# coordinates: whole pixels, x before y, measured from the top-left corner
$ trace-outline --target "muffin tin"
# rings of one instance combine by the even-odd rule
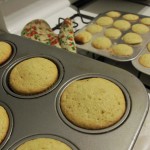
[[[130,61],[136,58],[143,49],[147,43],[150,37],[150,30],[148,33],[141,35],[143,42],[139,44],[134,45],[130,45],[133,49],[133,54],[130,56],[118,56],[113,54],[111,50],[107,50],[103,49],[100,50],[93,47],[92,44],[91,44],[94,39],[101,36],[105,36],[104,35],[105,30],[111,27],[113,27],[113,25],[109,25],[111,26],[103,27],[103,28],[102,32],[94,34],[93,34],[92,38],[89,43],[81,44],[77,43],[77,47],[81,49],[79,52],[80,54],[80,51],[88,51],[98,55],[103,56],[109,58],[113,60],[120,61]],[[126,44],[122,39],[122,38],[125,34],[129,32],[133,32],[131,29],[131,28],[126,31],[120,31],[122,32],[122,36],[119,38],[115,40],[110,40],[112,41],[112,45],[121,44]],[[103,12],[105,13],[100,14],[87,25],[77,32],[76,31],[76,35],[80,32],[86,30],[87,26],[91,24],[96,23],[96,20],[101,17],[103,16],[107,16],[106,14],[107,12]],[[131,23],[131,26],[135,24],[140,23],[140,19],[141,19],[148,16],[138,15],[140,14],[134,14],[140,16],[138,17],[140,18],[136,21],[127,21]],[[114,21],[122,19],[122,20],[126,20],[121,17],[126,14],[130,14],[129,12],[125,12],[119,11],[117,10],[117,12],[121,13],[121,16],[116,18],[113,18]],[[112,10],[112,11],[116,11],[116,10]],[[107,11],[109,12],[111,11]],[[135,13],[131,13],[133,14]]]
[[[144,48],[144,51],[143,49],[142,54],[141,52],[139,56],[138,54],[138,57],[132,61],[133,66],[138,70],[143,73],[148,74],[146,75],[150,75],[150,68],[145,67],[139,63],[139,57],[144,54],[150,54],[150,52],[147,47],[147,44]],[[148,44],[150,42],[149,40]]]
[[[14,122],[10,124],[10,130],[8,135],[0,146],[4,150],[15,150],[19,145],[28,140],[40,137],[48,137],[60,140],[70,146],[74,150],[98,150],[96,149],[111,150],[113,149],[118,150],[123,149],[121,150],[131,149],[133,146],[146,116],[149,107],[147,91],[139,79],[138,79],[130,73],[126,71],[110,65],[76,54],[71,53],[58,48],[52,47],[14,35],[8,34],[0,34],[0,40],[5,40],[14,44],[16,49],[16,55],[4,67],[0,69],[0,102],[7,105],[12,113],[9,117]],[[127,105],[126,112],[119,122],[111,127],[100,130],[88,130],[79,128],[67,121],[62,113],[59,105],[61,93],[72,81],[90,77],[100,77],[108,79],[118,85],[122,90],[125,96]],[[19,96],[10,92],[8,80],[9,71],[19,62],[32,57],[37,57],[46,57],[53,61],[58,66],[60,75],[60,80],[54,88],[44,94],[31,97],[25,96]]]

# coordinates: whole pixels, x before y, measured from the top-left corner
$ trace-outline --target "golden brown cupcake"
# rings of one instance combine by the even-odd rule
[[[148,53],[141,55],[139,58],[139,63],[143,66],[147,68],[150,68],[150,53]]]
[[[80,43],[84,44],[89,42],[92,38],[92,34],[86,31],[81,31],[83,32],[79,32],[75,37],[75,41],[78,43]]]
[[[142,23],[148,26],[150,26],[150,18],[148,17],[144,18],[143,18],[139,21]]]
[[[125,34],[122,39],[123,39],[124,42],[128,44],[140,44],[143,40],[141,36],[139,34],[130,32],[126,34]]]
[[[114,27],[122,31],[126,31],[126,30],[130,29],[131,25],[128,21],[124,20],[116,20],[113,24]]]
[[[112,39],[117,39],[122,35],[121,31],[115,28],[109,28],[105,30],[104,35],[109,38]]]
[[[9,125],[9,118],[7,113],[5,109],[1,106],[0,107],[0,145],[2,143],[5,138],[8,131]]]
[[[79,80],[72,83],[66,88],[62,94],[60,103],[61,107],[61,109],[66,118],[75,125],[82,128],[87,129],[100,129],[108,127],[113,125],[121,119],[125,112],[126,108],[125,99],[123,94],[121,90],[117,85],[110,81],[106,79],[102,78],[89,78],[87,79]]]
[[[36,58],[31,58],[23,61],[19,63],[11,70],[9,78],[9,83],[12,90],[17,93],[24,95],[31,95],[43,92],[49,88],[53,85],[54,85],[58,78],[58,70],[56,65],[51,61],[45,58],[39,57],[34,57]]]
[[[148,33],[150,31],[148,27],[146,25],[142,24],[134,24],[132,27],[132,31],[136,32],[134,33],[143,34]]]
[[[109,49],[111,47],[112,43],[110,39],[106,37],[99,37],[95,39],[92,41],[92,46],[96,48],[97,49]]]
[[[96,21],[97,24],[101,26],[109,26],[113,24],[113,19],[112,18],[107,16],[103,16],[103,17],[98,18]]]
[[[133,53],[133,48],[130,46],[126,44],[116,44],[118,45],[114,45],[112,48],[113,55],[120,56],[131,56]]]
[[[92,25],[88,25],[88,28],[87,26],[86,31],[91,32],[89,33],[94,34],[102,31],[103,29],[103,27],[99,25],[95,24],[90,24]]]
[[[124,17],[123,18],[129,21],[137,21],[139,18],[139,16],[134,14],[126,14],[122,16]]]
[[[72,150],[69,146],[62,142],[55,139],[47,138],[36,138],[38,139],[34,139],[26,142],[19,146],[16,150]]]
[[[10,44],[6,43],[7,42],[0,41],[0,65],[1,65],[7,61],[10,57],[12,53],[12,49]]]
[[[121,13],[117,11],[109,11],[111,12],[107,12],[106,15],[113,18],[117,18],[121,16]]]

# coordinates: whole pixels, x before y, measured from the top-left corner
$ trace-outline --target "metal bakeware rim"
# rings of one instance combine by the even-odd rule
[[[6,135],[4,139],[0,145],[0,149],[2,149],[7,143],[12,133],[13,129],[13,117],[12,113],[10,109],[5,103],[0,101],[0,106],[2,106],[6,111],[9,118],[9,127]]]
[[[7,61],[6,59],[6,63],[5,61],[1,66],[0,64],[0,69],[4,67],[11,62],[14,57],[15,57],[17,50],[17,48],[15,44],[9,41],[5,40],[0,40],[1,41],[5,42],[9,44],[10,44],[10,45],[12,49],[12,53],[10,57],[9,57]]]
[[[62,121],[71,128],[80,132],[86,133],[89,134],[99,134],[109,132],[116,129],[117,128],[123,124],[127,119],[130,113],[131,109],[131,99],[128,92],[124,86],[118,81],[110,77],[98,74],[83,74],[85,75],[80,75],[75,77],[71,79],[65,84],[63,85],[59,91],[56,96],[56,109],[59,116]],[[124,95],[126,102],[126,110],[124,114],[120,120],[118,122],[111,126],[103,129],[94,130],[90,130],[79,127],[70,122],[65,116],[62,112],[60,106],[60,98],[63,92],[68,85],[77,80],[86,79],[86,78],[90,78],[93,77],[98,77],[106,79],[114,83],[120,88]]]
[[[32,136],[25,137],[21,139],[12,145],[9,149],[10,150],[16,150],[16,148],[20,146],[22,144],[30,140],[36,139],[39,138],[50,138],[56,140],[57,140],[64,143],[70,147],[71,148],[73,149],[71,150],[80,150],[75,146],[77,145],[72,144],[74,143],[65,138],[58,135],[50,134],[37,134],[35,135],[30,135]]]
[[[26,99],[30,99],[40,97],[45,95],[49,93],[50,92],[51,92],[59,85],[62,80],[64,76],[64,68],[62,64],[58,59],[53,56],[39,55],[27,55],[29,56],[22,57],[16,60],[16,61],[11,63],[4,72],[2,76],[2,83],[5,90],[7,92],[11,95],[18,98]],[[22,95],[14,92],[10,87],[8,81],[8,77],[10,73],[10,72],[14,67],[14,66],[23,61],[31,58],[35,58],[33,57],[42,57],[50,60],[57,66],[59,74],[58,80],[55,82],[53,86],[52,86],[48,89],[47,90],[37,94],[29,95]]]

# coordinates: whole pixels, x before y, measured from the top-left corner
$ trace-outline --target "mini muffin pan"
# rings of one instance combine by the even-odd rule
[[[147,44],[144,48],[144,51],[143,49],[142,54],[141,52],[139,56],[138,54],[138,57],[132,61],[133,66],[138,70],[143,73],[148,74],[146,75],[150,75],[150,68],[145,67],[139,63],[139,59],[141,55],[146,54],[150,54],[150,52],[147,47]],[[148,44],[150,42],[149,40]]]
[[[150,30],[149,32],[145,34],[141,34],[141,36],[143,40],[143,42],[139,44],[131,45],[127,44],[127,45],[131,46],[133,49],[133,54],[130,56],[118,56],[112,53],[111,47],[114,45],[119,44],[126,44],[123,40],[122,39],[122,38],[126,33],[133,32],[131,28],[126,31],[120,31],[122,32],[122,36],[119,38],[115,40],[114,39],[110,39],[112,42],[112,46],[108,49],[97,49],[92,46],[92,42],[95,38],[99,37],[104,36],[104,34],[105,30],[112,27],[112,28],[116,28],[112,26],[114,25],[109,25],[111,26],[104,26],[102,31],[98,33],[92,35],[92,38],[88,43],[82,44],[77,43],[77,47],[81,49],[79,52],[80,54],[80,51],[88,51],[98,55],[102,56],[118,61],[130,61],[136,58],[138,55],[143,49],[147,43],[150,37]],[[76,33],[75,35],[79,34],[78,33],[83,31],[86,30],[87,26],[91,24],[96,24],[96,20],[101,17],[103,16],[107,16],[106,14],[107,12],[103,12],[105,13],[100,14],[87,25],[77,32]],[[124,14],[130,14],[132,13],[119,11],[117,10],[121,15],[120,17],[115,18],[111,18],[115,21],[120,20],[126,20],[121,16],[126,15]],[[146,16],[140,15],[138,14],[134,14],[139,16],[139,19],[136,21],[127,21],[131,23],[131,27],[135,24],[140,23],[140,20],[145,17],[148,17]],[[111,11],[107,11],[109,12]]]
[[[1,103],[5,103],[10,109],[13,114],[9,116],[12,121],[13,119],[13,124],[10,124],[11,134],[5,138],[5,142],[3,144],[3,150],[14,150],[21,144],[28,140],[40,137],[46,138],[48,137],[60,140],[68,145],[74,150],[95,150],[99,149],[108,150],[123,150],[130,149],[133,147],[139,133],[148,111],[149,105],[147,92],[140,80],[130,73],[124,70],[80,55],[69,52],[34,41],[14,35],[8,34],[0,34],[0,40],[4,40],[12,42],[15,46],[17,50],[16,54],[10,62],[0,69],[0,99]],[[59,104],[61,95],[63,91],[71,82],[85,78],[89,78],[92,77],[99,77],[107,79],[113,82],[120,87],[124,94],[126,99],[126,111],[122,119],[112,126],[101,130],[88,130],[79,128],[66,120],[62,113]],[[19,62],[29,58],[36,57],[36,56],[50,59],[59,67],[60,79],[56,86],[49,91],[41,95],[27,96],[23,95],[19,96],[10,90],[8,81],[9,71]]]

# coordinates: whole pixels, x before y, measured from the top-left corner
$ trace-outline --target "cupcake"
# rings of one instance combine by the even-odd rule
[[[45,91],[55,84],[58,78],[58,69],[56,65],[51,61],[45,58],[40,57],[36,57],[34,58],[30,58],[19,63],[11,70],[9,78],[9,84],[12,90],[16,93],[23,95],[31,95],[40,93]]]
[[[9,125],[9,118],[7,113],[5,109],[1,106],[0,107],[0,145],[2,143],[5,138],[8,131]]]
[[[117,85],[110,81],[106,79],[102,78],[89,78],[81,80],[75,81],[72,83],[67,87],[66,88],[62,94],[60,101],[60,105],[62,112],[67,119],[75,125],[81,128],[94,130],[106,128],[111,126],[118,122],[121,119],[125,112],[126,108],[126,104],[124,95],[121,90]]]
[[[6,42],[0,41],[0,65],[1,65],[7,61],[11,56],[12,52],[12,48],[11,45]]]
[[[72,150],[69,146],[62,142],[54,139],[48,138],[39,138],[35,139],[28,141],[24,143],[15,149],[18,150]]]
[[[139,58],[139,62],[143,67],[150,68],[150,53],[148,53],[141,55]]]

